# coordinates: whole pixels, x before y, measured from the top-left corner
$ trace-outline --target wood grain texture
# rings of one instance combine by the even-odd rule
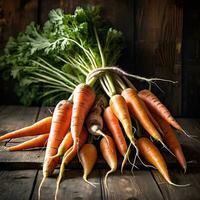
[[[164,84],[160,83],[159,84],[165,92],[164,96],[159,95],[167,106],[172,110],[174,115],[180,115],[181,113],[181,54],[182,29],[183,13],[183,9],[181,4],[177,3],[179,1],[167,0],[160,1],[158,0],[154,0],[150,1],[144,0],[137,0],[135,7],[136,12],[135,25],[135,50],[136,70],[138,74],[149,77],[157,77],[174,80],[180,82],[176,85],[172,85],[168,83]]]
[[[35,177],[37,172],[36,170],[22,170],[18,171],[14,170],[16,171],[0,171],[1,186],[0,189],[0,199],[3,200],[9,200],[13,199],[18,200],[26,200],[30,198],[31,193],[34,182]]]
[[[88,178],[88,180],[94,183],[96,183],[96,188],[84,182],[82,178],[82,170],[65,170],[65,175],[62,182],[61,181],[60,189],[58,195],[58,199],[62,199],[73,200],[75,199],[90,200],[96,199],[97,200],[101,199],[101,190],[99,174],[98,170],[94,170]],[[41,199],[46,200],[53,200],[54,198],[56,186],[56,179],[58,175],[59,171],[60,170],[56,170],[53,176],[46,179],[42,188],[41,193]],[[42,179],[42,171],[40,171],[37,178],[36,186],[34,191],[32,200],[37,200],[37,192],[39,185],[39,184]]]
[[[103,189],[102,188],[103,194],[103,199],[108,200],[112,199],[113,200],[118,199],[122,200],[133,199],[139,199],[144,200],[148,199],[150,200],[159,199],[157,200],[163,199],[158,187],[151,174],[148,170],[142,171],[144,170],[137,171],[137,169],[132,175],[130,171],[124,170],[123,174],[122,175],[120,171],[115,172],[108,177],[108,191],[105,187],[104,182],[104,177],[106,173],[106,170],[101,170],[101,181]],[[151,187],[149,187],[149,183],[151,183]]]

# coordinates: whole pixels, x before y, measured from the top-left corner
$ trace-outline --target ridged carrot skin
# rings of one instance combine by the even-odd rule
[[[154,118],[156,119],[160,126],[163,131],[163,136],[165,143],[169,148],[175,155],[182,168],[186,171],[187,165],[185,157],[183,152],[182,149],[181,145],[178,140],[174,132],[168,122],[163,119],[159,116],[155,114],[154,113]]]
[[[58,148],[67,132],[70,126],[72,111],[72,103],[68,101],[64,100],[63,100],[59,102],[55,108],[53,115],[51,127],[45,155],[43,170],[43,173],[44,177],[51,175],[59,160],[59,158],[57,159],[51,159],[50,157],[55,155],[56,153],[57,155]]]
[[[18,130],[13,131],[2,136],[0,136],[0,141],[8,139],[18,138],[22,137],[31,136],[39,135],[49,133],[52,121],[52,117],[47,117],[37,122],[30,126],[22,128]]]
[[[78,141],[79,136],[82,130],[84,121],[89,111],[94,103],[96,95],[92,88],[89,85],[81,83],[76,87],[74,91],[73,104],[72,116],[71,125],[71,131],[73,140],[75,146]]]
[[[120,126],[119,120],[117,118],[113,113],[110,107],[108,106],[104,111],[103,117],[106,124],[106,125],[111,133],[113,137],[118,150],[122,156],[126,156],[125,155],[127,151],[127,144],[124,135]]]
[[[168,183],[171,183],[171,180],[168,171],[166,163],[162,155],[156,146],[147,138],[142,137],[137,140],[137,146],[141,154],[145,159],[147,161],[158,169],[158,170]]]
[[[138,96],[136,91],[131,88],[128,88],[122,91],[122,95],[124,98],[127,104],[129,109],[139,121],[143,127],[152,137],[158,141],[162,141],[161,135],[159,133],[151,121],[145,109],[143,104]]]
[[[49,135],[49,133],[41,135],[40,135],[32,139],[26,141],[17,145],[9,147],[6,147],[6,150],[11,151],[19,151],[32,148],[37,147],[44,147],[46,146]]]
[[[167,121],[167,122],[175,128],[181,131],[183,131],[182,127],[181,127],[171,114],[169,110],[166,107],[166,106],[161,103],[161,102],[151,91],[147,90],[141,90],[138,94],[138,95],[146,104],[149,109],[153,112],[157,114]]]

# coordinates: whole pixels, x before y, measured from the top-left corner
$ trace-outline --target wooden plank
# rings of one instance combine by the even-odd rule
[[[197,168],[190,170],[189,169],[187,174],[180,173],[179,171],[178,171],[174,169],[170,169],[170,174],[173,179],[174,182],[178,184],[190,184],[190,186],[186,187],[179,187],[171,186],[165,182],[158,172],[156,171],[153,172],[155,178],[164,197],[164,199],[171,200],[180,200],[197,199],[195,200],[199,199],[200,181],[200,169],[198,166]]]
[[[105,189],[104,180],[104,176],[106,172],[106,170],[101,170],[101,178],[103,194],[103,199],[109,200],[112,199],[118,199],[122,200],[133,199],[137,199],[146,200],[163,199],[158,187],[151,174],[148,170],[143,171],[145,170],[134,171],[134,175],[129,171],[125,170],[123,174],[122,174],[118,171],[108,177],[108,190]]]
[[[97,170],[93,170],[88,180],[92,182],[92,183],[96,183],[96,188],[88,184],[83,181],[82,176],[83,171],[81,170],[66,170],[64,179],[63,180],[60,186],[60,189],[58,195],[58,199],[69,199],[67,200],[81,199],[86,200],[101,199],[101,191],[99,173]],[[41,193],[41,199],[45,200],[49,200],[54,199],[55,192],[56,186],[56,179],[58,175],[59,171],[57,170],[56,170],[53,177],[47,178],[42,188]],[[42,179],[42,171],[40,171],[37,179],[36,186],[34,190],[33,197],[31,200],[37,200],[38,198],[37,193],[40,182]]]
[[[35,170],[21,170],[19,171],[0,171],[1,186],[0,189],[0,199],[3,200],[9,200],[14,199],[19,200],[26,200],[30,198],[31,193],[35,178],[37,171]]]
[[[33,107],[15,106],[8,106],[1,108],[0,106],[0,130],[2,131],[15,130],[29,125],[35,122],[38,112],[39,108],[37,107]]]
[[[173,181],[178,184],[186,184],[188,183],[192,184],[188,187],[173,187],[168,185],[157,171],[153,170],[152,172],[160,188],[165,199],[171,199],[175,200],[182,199],[180,200],[193,199],[198,199],[199,197],[198,192],[200,189],[200,156],[200,146],[199,142],[194,141],[189,138],[185,136],[181,136],[179,135],[178,137],[180,140],[183,146],[183,150],[185,154],[187,162],[188,161],[193,161],[193,165],[189,164],[188,165],[188,169],[186,174],[184,174],[179,170],[171,168],[169,170],[171,176]],[[180,119],[178,120],[183,127],[189,134],[193,135],[200,136],[200,125],[199,120],[193,119]]]
[[[135,1],[135,9],[136,13],[135,26],[135,49],[136,73],[137,73],[143,76],[152,77],[157,77],[179,81],[179,84],[174,85],[167,83],[163,83],[159,82],[159,84],[166,93],[162,97],[161,93],[156,90],[155,91],[158,95],[170,109],[174,115],[181,115],[181,58],[182,24],[183,16],[183,8],[181,4],[177,3],[178,1],[165,0],[161,1],[157,0],[148,1],[144,0]],[[142,85],[145,87],[148,85]],[[140,86],[137,87],[141,87],[141,83]]]

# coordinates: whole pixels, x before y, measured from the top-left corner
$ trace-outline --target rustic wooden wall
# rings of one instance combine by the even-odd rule
[[[149,77],[160,77],[178,81],[178,84],[174,85],[166,83],[159,83],[159,86],[165,91],[162,94],[154,85],[153,88],[156,93],[173,112],[176,116],[184,114],[187,115],[188,113],[187,107],[190,102],[189,98],[185,100],[186,94],[189,94],[188,90],[191,89],[188,85],[192,80],[185,76],[192,69],[188,67],[187,70],[183,70],[182,55],[183,19],[183,2],[180,0],[109,0],[14,0],[0,0],[0,47],[2,48],[10,35],[16,36],[19,31],[24,30],[25,26],[32,21],[42,24],[47,19],[49,10],[55,8],[61,7],[66,11],[73,11],[77,5],[94,4],[102,5],[104,9],[103,14],[112,24],[123,31],[127,40],[127,48],[125,52],[125,56],[121,59],[121,63],[124,68],[133,73],[135,73]],[[12,94],[8,90],[7,85],[4,81],[0,87],[0,92],[5,96]],[[182,91],[182,87],[185,83],[188,86],[187,91]],[[13,100],[4,102],[2,103],[13,103]],[[187,62],[185,59],[183,63]]]

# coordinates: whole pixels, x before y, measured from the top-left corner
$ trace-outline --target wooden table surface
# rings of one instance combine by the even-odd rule
[[[89,177],[89,180],[96,184],[96,188],[85,183],[82,179],[82,172],[81,165],[75,161],[66,168],[65,177],[61,184],[58,196],[58,200],[79,200],[83,199],[88,200],[108,199],[125,200],[142,200],[146,199],[153,200],[165,199],[178,200],[195,200],[200,199],[200,144],[186,137],[177,134],[182,144],[188,163],[188,170],[184,175],[179,166],[172,156],[163,150],[165,156],[168,163],[170,174],[174,182],[180,184],[185,184],[190,183],[191,185],[187,187],[176,187],[168,185],[157,171],[153,169],[148,169],[143,167],[138,162],[139,170],[134,170],[133,175],[130,171],[130,167],[126,166],[123,175],[118,171],[108,177],[109,190],[106,190],[103,181],[104,176],[109,167],[101,159],[97,163],[92,173]],[[42,163],[44,154],[44,150],[38,149],[19,152],[10,152],[0,151],[0,200],[34,200],[38,198],[37,195],[38,185],[42,178]],[[50,115],[48,108],[12,106],[0,106],[0,133],[3,134],[10,130],[14,130],[31,124],[36,121]],[[59,171],[56,169],[53,176],[46,180],[42,189],[41,195],[41,199],[48,200],[54,199],[55,185],[57,176]],[[179,118],[178,120],[187,132],[194,135],[200,136],[200,119],[193,119]],[[27,139],[21,138],[0,143],[1,147],[14,145]]]

